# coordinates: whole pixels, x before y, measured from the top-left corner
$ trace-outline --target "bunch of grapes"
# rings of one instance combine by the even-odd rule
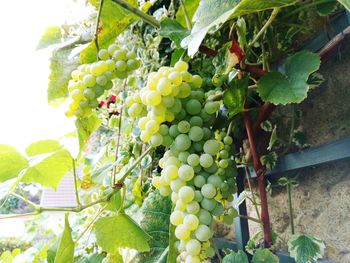
[[[139,62],[136,58],[136,53],[128,50],[119,48],[116,44],[112,44],[106,49],[101,49],[98,54],[100,60],[94,63],[81,65],[71,73],[72,79],[69,81],[68,88],[71,99],[69,104],[69,108],[66,112],[67,117],[77,116],[78,118],[89,116],[93,110],[99,106],[98,98],[103,95],[105,91],[110,90],[113,86],[112,80],[116,78],[123,79],[126,77],[139,67]]]
[[[140,137],[142,141],[148,142],[155,147],[162,145],[166,147],[167,151],[159,161],[159,165],[162,169],[160,176],[154,176],[152,182],[163,196],[171,196],[174,207],[170,220],[175,227],[175,235],[178,240],[179,262],[192,263],[201,262],[210,257],[214,256],[215,252],[210,241],[213,235],[212,224],[214,218],[226,218],[229,214],[233,215],[231,210],[225,211],[224,204],[226,200],[230,199],[235,188],[235,181],[232,177],[235,173],[231,147],[233,139],[223,131],[214,133],[212,126],[221,103],[216,101],[207,101],[206,98],[216,94],[205,94],[201,88],[202,80],[200,76],[192,75],[187,71],[188,67],[187,63],[180,61],[173,67],[163,67],[158,72],[149,74],[147,86],[138,93],[127,98],[128,114],[132,117],[140,116],[138,123],[141,133]]]

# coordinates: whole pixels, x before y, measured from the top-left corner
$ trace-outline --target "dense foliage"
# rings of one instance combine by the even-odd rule
[[[244,191],[235,201],[237,170],[252,164],[258,175],[259,193],[252,193],[252,201],[256,208],[262,231],[254,235],[246,248],[253,255],[252,262],[280,262],[269,248],[277,238],[269,224],[264,176],[266,169],[273,167],[279,154],[283,154],[292,146],[303,146],[294,120],[288,143],[283,143],[277,137],[276,128],[263,117],[266,109],[279,105],[299,103],[306,98],[311,87],[316,87],[322,79],[314,73],[319,69],[321,60],[318,54],[305,50],[300,51],[305,40],[311,38],[331,17],[341,15],[350,5],[346,0],[312,0],[307,1],[287,0],[204,0],[182,1],[90,0],[85,5],[96,8],[96,13],[78,25],[66,25],[48,28],[37,48],[52,48],[50,83],[48,89],[48,101],[55,106],[64,102],[67,117],[75,118],[76,131],[66,135],[61,141],[45,140],[35,142],[27,147],[24,154],[8,145],[0,145],[0,181],[7,191],[0,199],[8,206],[19,199],[27,203],[35,220],[28,227],[28,233],[47,237],[35,239],[31,248],[21,252],[17,250],[1,253],[0,262],[181,262],[249,262],[246,252],[219,251],[214,244],[214,225],[218,223],[231,224],[238,215],[236,208],[247,196]],[[32,183],[57,190],[63,177],[73,178],[76,204],[65,207],[43,206],[31,201],[21,189]],[[313,236],[296,234],[289,241],[290,254],[299,262],[311,262],[323,256],[324,243]],[[48,212],[66,211],[60,233],[46,225]],[[261,127],[270,134],[269,143],[255,141],[255,134]],[[285,179],[280,185],[290,187],[295,185],[293,179]],[[258,143],[266,149],[260,156],[255,149]],[[38,231],[38,224],[44,231]]]

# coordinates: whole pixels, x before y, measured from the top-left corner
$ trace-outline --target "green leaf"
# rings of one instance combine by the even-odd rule
[[[48,91],[48,102],[53,105],[58,105],[63,102],[63,101],[68,95],[68,91],[67,89],[68,83],[71,78],[71,73],[79,64],[79,60],[77,56],[71,58],[70,56],[72,49],[73,51],[74,46],[70,45],[71,46],[64,47],[53,51],[50,61],[50,72],[48,88],[47,93]]]
[[[227,42],[219,49],[218,54],[214,57],[213,62],[213,64],[215,68],[215,73],[219,75],[223,75],[229,73],[232,69],[238,62],[238,58],[235,54],[230,52],[231,42]]]
[[[54,44],[60,43],[62,39],[62,35],[61,28],[60,26],[54,26],[46,28],[46,29],[43,35],[42,35],[36,48],[37,50],[40,49],[46,48]]]
[[[246,34],[247,36],[246,27],[246,23],[244,19],[245,18],[240,17],[237,19],[236,26],[237,33],[239,45],[243,50],[247,50],[246,49],[248,42],[247,44]]]
[[[278,154],[277,156],[276,152],[271,152],[267,154],[260,157],[260,159],[261,163],[269,169],[271,169],[275,166],[278,159]]]
[[[310,263],[315,261],[318,259],[322,258],[324,254],[324,250],[325,246],[324,242],[314,237],[306,235],[302,235],[296,234],[291,237],[288,242],[288,250],[290,254],[296,261],[296,263]]]
[[[349,12],[350,10],[350,0],[338,0],[338,2],[342,4]]]
[[[267,249],[262,249],[260,248],[255,251],[255,252],[252,259],[252,263],[279,263],[279,258],[275,255],[269,250]]]
[[[100,48],[106,48],[113,43],[116,37],[121,33],[132,23],[138,20],[139,18],[133,14],[112,1],[113,0],[104,0],[103,7],[101,13],[100,20],[100,24],[101,28],[98,37],[98,43]],[[89,63],[97,61],[97,55],[96,46],[93,40],[85,49],[81,51],[80,56],[80,63]],[[133,6],[138,8],[136,0],[126,0],[127,3]],[[99,1],[93,0],[88,0],[93,6],[98,7]]]
[[[32,156],[49,153],[60,150],[63,147],[58,141],[54,140],[40,140],[42,141],[38,141],[31,144],[25,150],[27,155],[31,157]]]
[[[307,82],[310,74],[318,70],[320,65],[320,59],[318,55],[308,51],[300,51],[287,59],[285,66],[285,73],[283,74],[279,72],[271,72],[263,76],[258,83],[258,91],[261,98],[265,101],[270,102],[276,105],[281,104],[285,105],[291,103],[299,103],[307,97],[307,93],[309,89]]]
[[[127,258],[129,259],[125,262],[142,263],[146,262],[151,263],[165,263],[167,257],[163,255],[165,251],[168,247],[169,241],[169,220],[171,212],[171,201],[168,197],[164,197],[160,195],[158,191],[154,191],[145,200],[137,217],[137,222],[139,222],[140,227],[150,235],[151,239],[149,243],[150,247],[150,251],[148,252],[138,253],[131,258]]]
[[[319,15],[324,16],[326,16],[332,13],[336,8],[337,4],[337,0],[336,0],[325,2],[317,3],[320,1],[318,0],[313,0],[313,3],[316,3],[316,9]]]
[[[182,40],[183,39],[187,36],[188,36],[190,32],[185,28],[177,21],[169,18],[164,18],[160,23],[160,30],[159,34],[164,37],[166,37],[172,40],[178,48],[182,48],[180,44]]]
[[[94,224],[94,230],[97,244],[104,250],[110,253],[114,254],[119,253],[119,248],[130,248],[135,249],[142,252],[151,250],[148,242],[151,237],[134,222],[128,215],[124,214],[119,214],[114,216],[99,218]]]
[[[106,209],[113,211],[118,211],[122,203],[122,201],[121,192],[119,191],[112,195],[112,196],[108,201],[108,203]]]
[[[47,262],[50,263],[54,263],[54,262],[56,255],[57,250],[59,245],[60,240],[58,239],[54,241],[50,246],[47,251]]]
[[[193,20],[195,23],[192,29],[191,34],[180,43],[183,48],[188,47],[188,55],[192,57],[198,50],[200,45],[205,37],[207,33],[213,33],[219,29],[227,20],[244,15],[274,8],[287,6],[295,3],[299,0],[243,0],[239,2],[236,0],[204,0],[200,2],[199,6],[194,15]]]
[[[179,61],[181,57],[185,54],[185,50],[181,48],[176,48],[178,49],[175,49],[173,53],[172,53],[170,65],[172,68],[175,64],[175,63]]]
[[[245,253],[241,250],[237,252],[232,252],[224,257],[222,263],[247,263],[249,262],[246,253]]]
[[[2,144],[0,144],[0,182],[2,182],[15,177],[18,176],[19,172],[28,167],[28,163],[27,159],[20,154],[16,149],[11,146]]]
[[[195,12],[198,7],[200,1],[198,0],[184,0],[184,6],[189,18],[191,22],[193,16]],[[185,17],[183,11],[183,10],[180,6],[176,14],[176,19],[183,27],[187,27]]]
[[[171,263],[176,262],[176,259],[178,255],[178,252],[176,244],[177,239],[175,235],[175,229],[176,227],[174,225],[170,224],[169,231],[169,242],[167,259],[166,263]]]
[[[53,262],[58,263],[67,263],[74,262],[74,243],[72,239],[71,232],[72,231],[69,225],[68,215],[70,214],[66,213],[65,216],[65,224],[64,228],[56,254],[55,261]]]
[[[244,107],[244,103],[247,89],[249,80],[249,76],[245,75],[242,79],[234,78],[229,84],[229,89],[227,89],[224,93],[223,97],[224,105],[228,108],[229,112],[229,117],[232,117],[239,113],[243,111]]]
[[[30,183],[34,182],[42,184],[44,186],[56,189],[64,175],[66,175],[72,168],[72,158],[70,154],[66,149],[63,149],[51,154],[47,157],[42,160],[38,163],[28,168],[22,177],[22,181],[26,183]]]
[[[77,129],[78,134],[80,151],[84,151],[86,141],[87,141],[92,133],[97,130],[101,123],[101,120],[94,114],[90,116],[85,118],[75,120],[75,124]]]
[[[0,260],[1,260],[0,262],[3,263],[12,263],[13,261],[13,257],[11,251],[8,250],[4,251],[1,255]]]
[[[88,256],[89,257],[84,257],[84,258],[78,261],[78,263],[102,263],[105,257],[102,254],[96,253],[93,254]]]
[[[135,199],[135,203],[140,207],[142,205],[143,199],[141,186],[140,175],[135,182],[132,189],[132,193]]]

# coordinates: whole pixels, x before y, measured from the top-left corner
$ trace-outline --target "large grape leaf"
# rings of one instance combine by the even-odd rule
[[[241,250],[237,252],[232,252],[224,257],[222,263],[247,263],[249,262],[246,253],[245,253]]]
[[[63,147],[58,141],[54,140],[42,140],[33,143],[28,146],[25,151],[28,156],[32,156],[49,153],[57,151],[63,148]]]
[[[77,56],[73,57],[69,56],[74,48],[74,45],[68,45],[68,46],[57,49],[53,51],[50,61],[50,71],[48,89],[47,91],[48,95],[48,102],[53,105],[58,105],[63,102],[63,101],[68,95],[68,91],[67,89],[68,83],[71,78],[71,73],[79,64],[79,57]]]
[[[350,10],[350,0],[338,0],[338,2],[342,4],[349,12]]]
[[[26,183],[30,183],[34,182],[42,184],[44,186],[56,189],[64,175],[66,175],[72,168],[72,157],[69,152],[65,149],[60,150],[46,156],[39,162],[33,165],[26,170],[22,177],[22,181]]]
[[[278,7],[288,6],[298,1],[299,0],[243,0],[239,2],[238,0],[202,0],[193,17],[194,25],[189,36],[184,39],[181,43],[182,48],[188,47],[188,55],[192,57],[198,50],[200,45],[207,33],[212,33],[218,30],[227,20],[244,15]]]
[[[198,0],[184,0],[184,6],[190,20],[191,21],[195,12],[198,7],[200,1]],[[182,8],[180,6],[176,14],[176,20],[184,27],[188,26],[186,24],[185,16]]]
[[[185,28],[177,21],[172,19],[166,18],[159,23],[161,27],[160,32],[159,32],[161,36],[166,37],[172,40],[179,49],[181,47],[180,42],[181,44],[182,39],[189,35],[189,31]]]
[[[324,253],[325,244],[320,240],[314,237],[306,235],[302,235],[296,234],[291,237],[288,242],[288,252],[289,250],[291,256],[295,259],[296,263],[310,263],[315,261],[323,257]]]
[[[145,199],[139,212],[136,216],[136,219],[142,229],[148,233],[152,238],[149,243],[150,247],[150,252],[140,252],[133,256],[126,259],[124,258],[125,262],[140,263],[165,263],[167,257],[163,255],[168,251],[164,251],[167,249],[169,242],[169,220],[171,212],[171,201],[168,197],[164,197],[160,195],[158,191],[153,192]]]
[[[94,232],[96,237],[96,241],[99,246],[104,250],[111,254],[115,254],[119,253],[119,248],[130,248],[135,249],[142,252],[146,251],[150,251],[150,247],[148,242],[152,237],[149,235],[136,224],[128,215],[124,214],[118,214],[118,215],[106,217],[99,218],[94,224]]]
[[[37,49],[41,49],[49,47],[51,45],[60,43],[62,39],[61,27],[59,26],[52,26],[47,28],[46,28],[44,33],[41,37],[37,46]]]
[[[265,101],[275,104],[281,104],[285,105],[289,103],[299,103],[307,97],[307,93],[309,89],[309,85],[307,84],[308,76],[319,69],[320,65],[320,58],[317,54],[307,51],[301,51],[286,59],[284,74],[280,72],[271,72],[263,76],[258,83],[258,91],[261,98]]]
[[[100,21],[100,27],[98,35],[98,43],[100,48],[107,48],[110,44],[114,42],[115,38],[121,33],[132,23],[138,20],[139,18],[119,5],[113,2],[113,0],[104,0],[103,7],[101,12]],[[97,52],[94,40],[85,49],[80,52],[80,63],[89,63],[93,62],[97,60]],[[137,0],[126,0],[127,3],[137,8]],[[98,7],[100,1],[96,0],[88,0],[93,6]]]
[[[65,214],[65,224],[63,232],[60,241],[56,254],[54,263],[69,263],[74,262],[74,243],[71,235],[71,231],[72,231],[69,225],[68,214],[69,213]]]
[[[2,144],[0,144],[0,182],[2,182],[15,177],[19,174],[19,172],[28,167],[28,162],[26,158],[19,153],[16,149],[11,146]]]
[[[270,251],[271,250],[265,249],[257,249],[254,253],[252,260],[252,263],[264,263],[262,262],[271,263],[279,263],[279,258]]]

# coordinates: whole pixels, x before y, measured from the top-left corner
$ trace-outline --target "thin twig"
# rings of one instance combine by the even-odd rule
[[[240,218],[247,219],[257,223],[261,224],[261,220],[248,216],[244,215],[239,215]]]
[[[97,60],[98,58],[99,46],[98,41],[99,27],[101,15],[103,6],[104,0],[101,0],[99,5],[98,12],[96,20],[95,30],[94,37],[95,46],[97,51]]]
[[[5,219],[20,218],[30,216],[34,216],[40,214],[39,212],[34,212],[30,213],[20,214],[8,215],[2,216],[1,215],[0,220],[4,219],[5,221]]]
[[[268,20],[265,24],[260,30],[253,40],[249,43],[248,47],[254,46],[252,45],[259,40],[261,36],[265,33],[268,27],[269,27],[276,17],[280,9],[281,8],[274,8]]]
[[[77,205],[79,207],[81,207],[81,203],[79,197],[77,184],[77,180],[76,165],[76,160],[73,158],[72,157],[73,171],[74,183],[75,193]]]

